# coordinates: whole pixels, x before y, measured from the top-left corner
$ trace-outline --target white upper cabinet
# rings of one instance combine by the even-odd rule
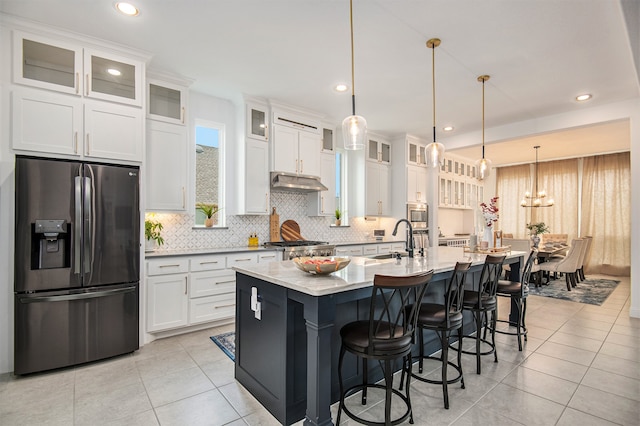
[[[15,83],[66,93],[138,106],[142,106],[143,63],[126,57],[90,49],[45,37],[14,31],[14,79]]]
[[[366,187],[365,210],[365,215],[370,216],[387,216],[391,215],[390,190],[390,176],[389,165],[381,164],[366,163]]]
[[[407,151],[408,155],[407,162],[409,164],[415,165],[422,166],[426,167],[426,162],[425,145],[418,140],[411,137],[407,137]]]
[[[322,127],[322,153],[335,153],[334,131],[332,128]]]
[[[388,142],[384,141],[379,138],[372,138],[370,137],[367,142],[367,160],[380,163],[390,164],[391,156],[391,146]]]
[[[244,209],[241,211],[245,214],[268,214],[269,208],[270,187],[268,162],[269,154],[268,144],[261,141],[250,139],[246,140],[245,162],[247,166],[245,175],[246,181],[243,200]]]
[[[85,157],[131,161],[140,161],[142,157],[142,113],[140,109],[119,105],[106,104],[102,102],[92,101],[85,101],[84,132],[84,153]]]
[[[273,147],[274,151],[273,161],[273,171],[285,172],[311,176],[320,177],[320,164],[321,140],[319,135],[309,132],[299,130],[281,125],[275,124],[274,129]]]
[[[407,202],[414,203],[426,203],[428,173],[427,168],[410,165],[406,167],[407,173]]]
[[[147,79],[147,118],[154,120],[185,126],[186,121],[186,108],[188,96],[188,87],[156,79]]]
[[[321,162],[321,182],[329,189],[327,190],[308,194],[308,216],[334,216],[336,208],[336,165],[335,154],[323,152],[320,156]]]
[[[256,102],[252,102],[248,101],[246,104],[246,135],[247,137],[264,141],[269,141],[269,136],[268,119],[269,115],[267,106]]]

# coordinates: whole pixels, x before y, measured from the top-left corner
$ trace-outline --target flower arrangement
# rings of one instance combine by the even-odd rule
[[[549,228],[547,226],[544,222],[540,222],[538,223],[531,223],[526,225],[526,227],[530,232],[531,235],[536,235],[550,232]]]
[[[484,202],[480,204],[482,214],[484,218],[485,222],[485,226],[490,227],[499,219],[498,208],[496,204],[499,197],[495,196],[496,197],[491,198],[489,205]]]

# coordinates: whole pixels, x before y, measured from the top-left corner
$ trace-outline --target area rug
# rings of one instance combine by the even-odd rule
[[[588,278],[584,281],[580,283],[569,292],[566,287],[566,283],[564,278],[553,280],[547,285],[540,287],[531,286],[529,294],[548,297],[595,305],[601,305],[613,291],[620,282],[616,280]]]
[[[227,332],[214,336],[209,337],[230,359],[235,362],[235,332]]]

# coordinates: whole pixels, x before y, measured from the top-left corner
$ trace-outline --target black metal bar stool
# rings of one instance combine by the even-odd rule
[[[413,377],[418,380],[429,383],[442,385],[445,409],[449,409],[448,385],[460,381],[461,387],[465,389],[463,374],[461,366],[461,351],[462,345],[458,345],[457,356],[457,365],[448,360],[449,339],[453,331],[458,330],[458,340],[462,341],[463,314],[462,316],[464,289],[467,274],[472,262],[457,262],[452,275],[446,286],[444,296],[444,303],[422,303],[418,312],[417,331],[419,350],[419,373],[423,373],[423,359],[429,359],[441,361],[441,380],[431,380],[413,373]],[[425,356],[423,330],[434,330],[441,339],[441,357]],[[447,369],[450,364],[458,373],[456,377],[447,379]],[[412,308],[409,304],[406,309]]]
[[[375,275],[370,303],[369,319],[351,322],[343,326],[340,331],[341,339],[341,347],[339,357],[338,372],[340,391],[340,400],[336,424],[339,425],[342,411],[357,422],[369,425],[396,425],[408,419],[413,423],[410,395],[411,361],[411,350],[420,302],[433,275],[433,271],[406,276],[391,276]],[[357,416],[345,406],[344,399],[362,389],[362,404],[366,405],[366,394],[369,387],[385,389],[385,419],[381,422],[375,422]],[[344,390],[342,373],[343,359],[347,351],[363,359],[363,383]],[[398,390],[393,389],[393,380],[392,361],[396,359],[400,359],[403,370],[407,367],[406,391],[404,395]],[[383,370],[385,385],[367,383],[367,360],[378,360]],[[391,400],[394,393],[406,404],[406,411],[396,419],[391,419]],[[407,305],[413,306],[409,310],[403,309]]]
[[[499,280],[497,287],[497,296],[508,297],[514,302],[517,309],[517,321],[501,320],[496,318],[495,322],[503,322],[516,327],[516,331],[512,332],[511,331],[495,329],[495,332],[510,335],[516,335],[518,338],[518,343],[519,351],[522,351],[522,335],[527,341],[527,331],[525,322],[526,310],[526,299],[529,293],[529,281],[533,265],[538,253],[537,249],[533,248],[525,264],[524,270],[521,278],[518,282],[514,282],[505,280]],[[485,327],[485,339],[487,329]]]
[[[475,326],[475,336],[462,336],[464,337],[475,337],[475,351],[470,351],[462,350],[462,353],[476,355],[477,370],[477,374],[481,374],[481,355],[487,355],[494,354],[494,362],[498,362],[495,340],[495,326],[497,303],[497,286],[502,270],[502,266],[506,255],[499,256],[487,255],[476,287],[475,283],[473,289],[465,289],[463,301],[463,309],[473,312]],[[491,342],[482,337],[482,328],[489,326],[489,321],[493,322],[489,328],[492,331],[491,336]],[[489,350],[481,352],[481,342],[490,346]],[[458,340],[458,345],[462,345],[462,340]],[[488,313],[492,313],[490,320]]]

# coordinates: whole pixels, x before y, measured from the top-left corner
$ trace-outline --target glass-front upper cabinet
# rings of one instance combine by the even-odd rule
[[[425,166],[426,164],[426,159],[425,146],[418,142],[413,140],[409,139],[408,146],[408,163],[411,164]]]
[[[367,154],[367,159],[376,162],[390,164],[390,144],[387,142],[372,139],[368,139]]]
[[[323,137],[322,138],[322,151],[325,152],[333,152],[335,148],[334,147],[334,136],[333,138],[334,133],[332,129],[324,127],[323,126],[322,133]]]
[[[268,106],[253,102],[247,102],[246,104],[247,112],[246,122],[247,127],[246,131],[248,137],[265,141],[268,141],[269,137],[268,124]]]
[[[155,79],[148,79],[147,84],[148,88],[147,99],[148,103],[147,114],[148,118],[180,125],[184,125],[186,120],[186,111],[187,87],[178,85]]]
[[[106,100],[141,106],[142,100],[142,64],[137,61],[133,61],[126,58],[85,49],[84,53],[85,89],[85,96]]]
[[[81,91],[82,61],[82,49],[77,46],[64,43],[54,42],[46,38],[15,31],[14,36],[13,62],[14,70],[13,74],[15,83],[53,90],[61,92],[80,95]]]

